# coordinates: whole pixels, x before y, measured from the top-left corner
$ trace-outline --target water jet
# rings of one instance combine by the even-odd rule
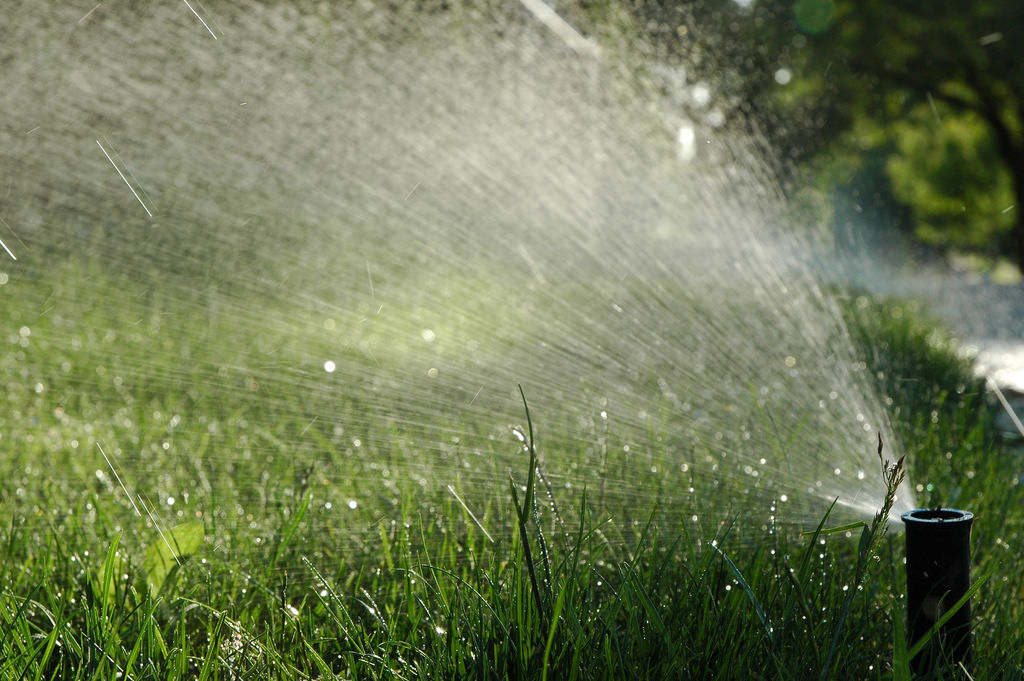
[[[493,12],[389,10],[364,2],[342,17],[257,2],[216,12],[217,40],[180,4],[101,7],[85,18],[71,10],[19,5],[9,91],[18,95],[0,138],[0,162],[12,172],[4,189],[3,218],[18,238],[18,260],[4,264],[6,298],[31,311],[9,316],[20,355],[10,355],[10,368],[38,388],[31,417],[53,429],[45,450],[76,478],[107,470],[102,460],[80,462],[63,443],[103,444],[127,479],[146,480],[163,513],[223,518],[215,532],[273,536],[276,510],[310,484],[329,518],[366,509],[364,526],[338,519],[340,544],[374,524],[372,498],[385,515],[397,512],[401,488],[446,496],[452,486],[470,508],[486,507],[520,460],[507,426],[522,421],[515,385],[523,384],[549,429],[539,435],[548,478],[562,488],[603,485],[617,517],[642,516],[659,493],[691,508],[677,517],[709,526],[778,504],[780,522],[811,523],[833,498],[853,518],[871,517],[881,498],[871,453],[876,431],[898,451],[885,403],[851,339],[840,303],[812,269],[818,227],[795,225],[777,182],[740,133],[699,131],[699,151],[682,161],[664,100],[608,54],[600,58],[568,46],[562,24],[507,2]],[[114,403],[92,402],[94,384],[114,390]],[[76,40],[53,40],[50,26],[68,27]],[[36,436],[32,426],[14,426],[11,441]],[[914,508],[910,490],[901,491],[896,511]]]

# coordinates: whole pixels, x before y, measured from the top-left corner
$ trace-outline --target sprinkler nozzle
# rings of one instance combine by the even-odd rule
[[[901,517],[906,526],[908,629],[909,644],[913,645],[965,596],[970,587],[970,538],[973,514],[968,511],[940,508],[918,509],[904,513]],[[971,616],[969,600],[955,611],[928,643],[911,661],[911,669],[915,676],[929,676],[939,667],[952,668],[961,663],[968,666],[971,654]]]

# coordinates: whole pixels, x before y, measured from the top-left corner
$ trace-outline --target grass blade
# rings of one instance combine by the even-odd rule
[[[911,646],[907,654],[909,660],[917,656],[934,636],[971,598],[992,576],[994,572],[990,571],[981,577],[947,610],[943,614],[927,632]]]
[[[741,572],[725,552],[712,542],[711,546],[722,558],[750,601],[754,608],[756,614],[770,642],[774,642],[773,629],[761,604]]]

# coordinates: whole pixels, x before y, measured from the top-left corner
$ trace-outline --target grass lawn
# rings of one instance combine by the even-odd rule
[[[148,301],[152,314],[136,320],[138,306],[89,306],[73,298],[49,315],[38,315],[40,301],[9,288],[2,300],[6,348],[0,356],[5,410],[0,453],[7,474],[0,487],[2,566],[0,570],[0,666],[3,678],[780,678],[905,678],[902,533],[878,523],[859,547],[860,528],[829,534],[828,501],[820,498],[818,515],[781,503],[749,509],[736,502],[717,515],[694,508],[724,503],[712,486],[681,495],[664,476],[624,476],[613,460],[587,459],[578,442],[549,435],[538,453],[528,428],[552,432],[541,410],[502,440],[442,412],[426,430],[365,392],[339,398],[283,386],[302,375],[245,374],[220,353],[245,344],[244,327],[197,315],[183,301]],[[912,306],[858,298],[848,305],[848,320],[891,408],[907,457],[909,480],[921,505],[959,506],[975,512],[974,578],[986,580],[975,596],[975,678],[1015,678],[1020,672],[1020,573],[1014,548],[1021,542],[1019,460],[993,435],[990,409],[967,368]],[[574,458],[598,469],[574,487],[542,473]],[[68,264],[67,273],[116,299],[118,283],[83,265]],[[333,418],[310,419],[295,401],[332,398]],[[616,442],[614,418],[593,436]],[[885,496],[879,461],[878,496]],[[182,326],[167,334],[168,318]],[[440,482],[436,466],[450,467]]]

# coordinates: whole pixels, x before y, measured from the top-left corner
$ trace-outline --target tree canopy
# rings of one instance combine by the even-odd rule
[[[878,173],[890,194],[907,207],[916,237],[935,246],[963,248],[1008,257],[1024,268],[1024,64],[1024,3],[992,0],[965,3],[954,0],[702,0],[681,3],[671,0],[631,0],[624,4],[661,59],[680,58],[697,78],[712,79],[726,104],[748,120],[758,120],[776,154],[798,164],[842,164],[849,172],[828,174],[833,189],[860,173]]]

